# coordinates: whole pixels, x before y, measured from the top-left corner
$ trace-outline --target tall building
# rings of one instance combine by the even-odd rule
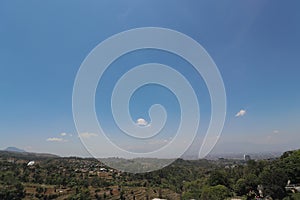
[[[244,160],[247,161],[251,160],[251,159],[250,155],[246,155],[245,153],[244,158]]]

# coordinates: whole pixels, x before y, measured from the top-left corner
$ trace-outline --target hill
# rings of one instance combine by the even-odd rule
[[[191,199],[202,200],[245,199],[253,200],[258,198],[263,199],[299,199],[300,194],[293,188],[297,188],[300,182],[300,150],[286,152],[280,157],[273,159],[244,161],[235,159],[202,160],[190,160],[178,159],[170,165],[157,171],[137,174],[124,172],[109,167],[93,158],[59,157],[49,154],[41,154],[0,151],[0,199],[109,199],[113,200],[128,199],[152,199],[156,198],[178,200],[187,200]],[[127,160],[118,158],[106,159],[123,167],[158,165],[164,162],[156,159],[147,159],[143,158]],[[31,160],[35,161],[34,165],[26,165]]]
[[[27,152],[25,150],[17,148],[18,147],[8,147],[3,151],[16,152]]]
[[[39,160],[49,158],[59,158],[59,156],[52,154],[44,153],[40,153],[22,152],[10,151],[4,150],[0,150],[0,158],[5,159],[11,158],[27,160]]]

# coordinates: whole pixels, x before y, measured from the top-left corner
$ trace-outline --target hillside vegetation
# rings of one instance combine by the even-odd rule
[[[251,160],[247,162],[239,160],[227,160],[225,159],[217,161],[201,160],[193,160],[193,161],[178,159],[171,165],[160,170],[148,173],[138,174],[126,173],[107,167],[96,159],[71,157],[65,158],[26,153],[22,153],[0,152],[0,199],[104,199],[151,199],[155,198],[176,199],[185,199],[220,200],[233,198],[248,199],[256,199],[259,194],[258,189],[261,189],[261,195],[266,199],[300,199],[298,193],[294,190],[286,191],[285,187],[289,179],[291,183],[300,183],[300,150],[286,152],[278,159],[257,161]],[[34,165],[28,166],[28,162],[34,160]]]

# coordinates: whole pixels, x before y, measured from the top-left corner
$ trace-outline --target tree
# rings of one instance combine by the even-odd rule
[[[184,192],[184,195],[183,193],[182,197],[184,200],[193,199],[199,199],[200,195],[199,193],[189,192]]]
[[[208,179],[208,184],[211,186],[215,186],[220,185],[229,186],[228,178],[226,176],[225,172],[217,170],[218,171],[213,171]]]
[[[226,186],[222,185],[216,185],[218,186],[204,187],[201,196],[200,200],[223,200],[230,196],[230,192],[228,188]]]
[[[243,195],[247,193],[248,192],[246,188],[247,188],[247,183],[245,179],[242,178],[238,180],[234,186],[234,192],[238,195]]]
[[[263,172],[261,173],[259,177],[260,181],[265,189],[265,195],[269,195],[276,199],[281,199],[285,197],[286,195],[285,188],[288,178],[284,170],[281,169],[276,167],[272,167],[274,168],[265,168]]]
[[[254,174],[247,174],[246,176],[237,180],[233,187],[234,191],[237,195],[244,195],[248,193],[248,192],[252,190],[255,191],[257,188],[258,183],[259,185],[258,177]]]
[[[288,151],[290,152],[285,152],[281,157],[277,164],[277,166],[285,171],[292,183],[300,183],[300,150],[296,151],[292,151],[294,152]]]

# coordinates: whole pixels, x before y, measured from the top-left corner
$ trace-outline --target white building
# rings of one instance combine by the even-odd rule
[[[27,166],[33,166],[35,163],[35,161],[32,161],[28,162]]]

